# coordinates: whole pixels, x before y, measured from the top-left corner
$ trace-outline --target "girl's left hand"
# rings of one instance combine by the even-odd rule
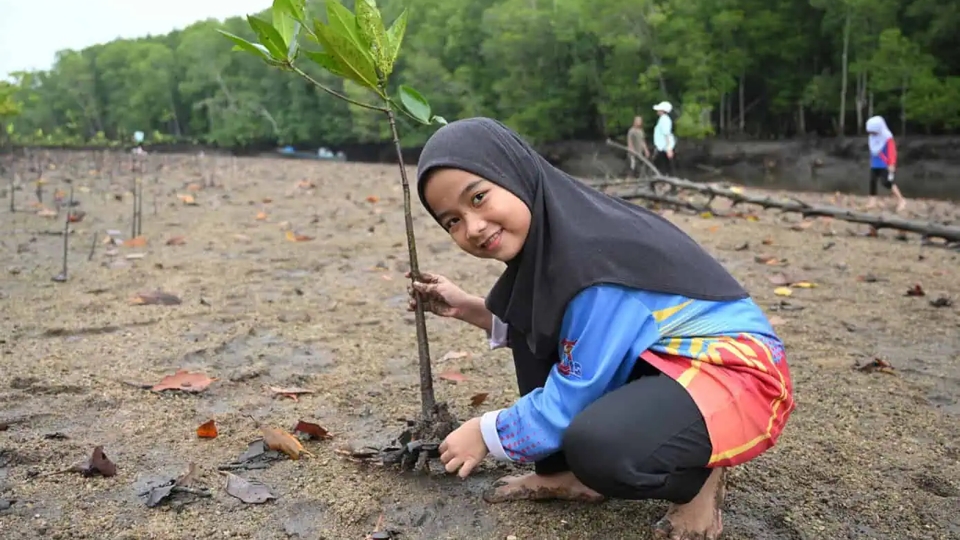
[[[459,471],[460,478],[466,478],[487,455],[488,450],[481,431],[480,418],[476,417],[466,422],[446,437],[439,447],[440,459],[448,473]]]

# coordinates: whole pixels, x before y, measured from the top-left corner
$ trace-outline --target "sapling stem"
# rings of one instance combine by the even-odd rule
[[[424,419],[429,419],[432,415],[436,405],[433,384],[431,362],[423,302],[417,302],[415,308],[415,324],[417,337],[420,377],[421,405]],[[409,184],[402,156],[402,149],[396,125],[395,116],[392,110],[388,109],[386,113],[389,120],[393,140],[397,155],[397,159],[400,169],[403,198],[405,227],[410,267],[411,279],[415,281],[420,279],[420,275],[411,207],[411,198]]]
[[[62,272],[53,278],[54,281],[61,282],[67,281],[68,277],[68,263],[69,241],[70,226],[74,197],[74,189],[72,183],[70,186],[69,198],[66,215],[64,222],[63,241],[62,264]]]

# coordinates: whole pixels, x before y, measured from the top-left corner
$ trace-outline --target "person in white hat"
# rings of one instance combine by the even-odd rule
[[[659,118],[657,124],[655,125],[653,137],[655,152],[653,163],[662,173],[674,175],[674,151],[676,143],[676,139],[672,130],[672,120],[669,115],[672,111],[672,107],[671,103],[667,101],[663,101],[653,107],[653,110],[657,111]]]

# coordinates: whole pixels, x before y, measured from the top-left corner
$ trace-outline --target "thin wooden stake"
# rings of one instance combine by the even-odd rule
[[[53,278],[53,281],[58,282],[66,282],[68,278],[68,254],[69,244],[70,222],[74,199],[74,188],[71,182],[70,189],[68,208],[64,222],[62,264],[62,272]]]
[[[98,241],[99,231],[94,230],[92,236],[92,242],[90,250],[88,257],[88,262],[92,261]]]

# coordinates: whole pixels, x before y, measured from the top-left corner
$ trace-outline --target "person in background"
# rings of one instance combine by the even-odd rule
[[[672,104],[666,101],[663,101],[652,108],[657,112],[659,118],[655,127],[653,136],[656,153],[655,152],[653,163],[663,174],[675,175],[674,162],[676,139],[672,131],[673,126],[672,121],[669,115],[672,110]]]
[[[639,115],[634,118],[633,124],[628,131],[627,137],[628,147],[631,151],[636,152],[649,160],[650,152],[645,140],[645,133],[643,127],[643,118]],[[628,154],[631,173],[636,174],[637,159],[632,154]]]
[[[871,158],[870,163],[871,170],[870,177],[870,197],[867,207],[872,208],[876,207],[877,183],[882,182],[885,188],[890,189],[897,200],[896,212],[900,212],[906,207],[906,201],[895,182],[895,174],[897,166],[897,150],[894,138],[883,117],[879,116],[873,116],[867,120],[866,127]]]

